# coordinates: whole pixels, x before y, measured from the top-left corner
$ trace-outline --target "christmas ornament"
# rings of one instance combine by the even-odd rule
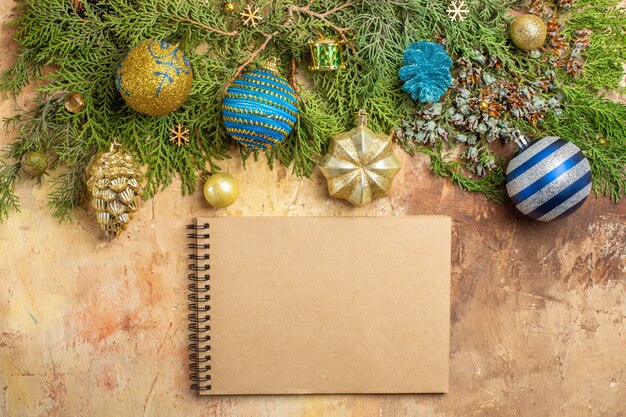
[[[118,66],[117,75],[117,88],[128,105],[136,111],[151,116],[157,116],[169,113],[177,109],[185,102],[189,95],[192,83],[192,71],[188,60],[177,47],[163,41],[149,41],[140,44],[132,49],[130,51]]]
[[[229,13],[227,14],[232,14],[236,12],[236,5],[232,2],[228,2],[224,4],[223,8],[224,12]]]
[[[70,93],[65,97],[64,101],[64,105],[67,111],[74,113],[78,113],[85,109],[85,105],[84,100],[81,94],[77,93]]]
[[[411,45],[404,55],[404,65],[399,71],[399,77],[404,82],[403,91],[409,93],[414,101],[418,101],[422,103],[431,102],[436,102],[440,100],[452,83],[452,78],[450,72],[452,61],[442,45],[426,41],[422,41]]]
[[[446,11],[451,21],[455,22],[456,21],[464,21],[467,17],[469,13],[469,10],[466,5],[464,0],[458,1],[452,1],[449,7]]]
[[[577,146],[572,143],[556,137],[547,137],[528,144],[524,138],[520,136],[515,140],[521,150],[510,162],[507,169],[506,188],[508,194],[518,210],[533,219],[546,222],[567,216],[581,206],[591,191],[592,183],[592,176],[590,164],[585,156]]]
[[[204,187],[204,195],[207,202],[212,206],[216,208],[224,208],[234,203],[237,199],[239,195],[239,186],[238,182],[231,174],[225,173],[217,173],[210,176],[206,181]]]
[[[278,75],[275,61],[271,61],[262,68],[256,69],[238,78],[228,87],[222,106],[222,115],[225,127],[231,137],[244,147],[252,149],[269,149],[281,142],[290,134],[297,120],[298,114],[297,100],[294,92],[287,80]]]
[[[309,42],[309,44],[311,55],[311,64],[308,68],[313,71],[331,71],[345,68],[343,57],[343,48],[344,42],[339,40],[321,37],[318,40]]]
[[[518,17],[512,22],[510,29],[510,35],[513,42],[518,48],[529,51],[541,47],[545,42],[547,34],[547,25],[540,17],[530,14],[526,14]]]
[[[46,155],[42,152],[36,151],[30,151],[25,153],[22,157],[20,161],[20,166],[22,170],[29,175],[33,177],[41,177],[46,171],[48,167],[48,159]]]
[[[124,151],[119,143],[112,142],[109,152],[96,155],[93,162],[89,168],[89,178],[87,182],[87,187],[91,197],[91,203],[96,211],[97,219],[107,239],[113,239],[119,236],[126,229],[130,219],[130,214],[135,212],[138,207],[138,197],[141,191],[140,180],[141,173],[139,167],[135,162],[130,154]]]
[[[241,19],[242,17],[242,22],[244,26],[251,26],[254,28],[264,19],[261,15],[261,11],[259,7],[255,7],[254,10],[252,5],[247,5],[244,11],[240,13]]]
[[[170,142],[175,143],[179,147],[180,147],[189,142],[189,129],[185,128],[179,123],[176,127],[171,129],[170,131],[172,135],[170,137]]]
[[[332,136],[329,147],[329,151],[320,164],[322,172],[327,179],[329,194],[334,197],[346,199],[355,205],[362,206],[376,199],[387,196],[390,191],[393,179],[401,167],[400,162],[393,152],[390,136],[376,134],[367,128],[368,115],[364,110],[360,110],[357,115],[357,127],[351,131]]]

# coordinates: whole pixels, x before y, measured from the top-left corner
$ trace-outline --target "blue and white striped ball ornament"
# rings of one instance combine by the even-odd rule
[[[590,193],[592,186],[592,176],[590,164],[585,156],[577,146],[572,143],[557,137],[546,137],[528,144],[523,138],[517,141],[521,151],[510,161],[507,169],[506,188],[509,196],[519,211],[536,220],[546,222],[565,217],[579,208],[584,202]]]
[[[287,138],[296,124],[298,115],[298,103],[294,92],[287,80],[279,76],[275,63],[271,62],[264,67],[256,69],[239,77],[228,88],[222,106],[222,115],[225,127],[232,138],[244,147],[251,149],[270,149]]]

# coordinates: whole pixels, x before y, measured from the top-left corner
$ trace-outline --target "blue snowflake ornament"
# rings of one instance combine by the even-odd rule
[[[438,102],[450,86],[452,82],[450,71],[452,65],[452,61],[442,45],[426,41],[421,41],[411,45],[404,55],[404,66],[400,68],[398,75],[401,80],[404,81],[403,90],[411,95],[412,100],[422,102],[420,103]]]

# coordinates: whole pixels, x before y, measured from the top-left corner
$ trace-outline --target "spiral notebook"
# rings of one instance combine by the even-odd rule
[[[445,393],[448,389],[450,257],[451,218],[440,216],[409,216],[405,217],[279,217],[199,218],[188,227],[190,242],[190,351],[192,388],[206,395],[349,393]]]

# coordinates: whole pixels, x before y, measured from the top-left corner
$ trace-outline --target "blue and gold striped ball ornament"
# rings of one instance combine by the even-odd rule
[[[529,144],[523,137],[517,137],[516,142],[521,149],[510,162],[507,169],[506,188],[509,196],[518,210],[524,214],[536,220],[546,222],[565,217],[579,208],[584,202],[590,193],[592,186],[592,176],[590,164],[585,156],[577,146],[572,143],[557,137],[546,137]]]
[[[164,41],[149,41],[142,43],[131,49],[118,66],[117,73],[117,88],[123,98],[129,106],[138,112],[151,116],[158,116],[167,114],[179,108],[187,99],[190,93],[193,79],[192,72],[188,59],[178,48]]]
[[[225,127],[232,138],[241,145],[249,149],[270,149],[287,138],[295,126],[298,116],[298,103],[294,92],[287,80],[279,76],[275,61],[271,61],[263,67],[256,69],[243,75],[235,80],[227,89],[222,106],[222,115]]]

